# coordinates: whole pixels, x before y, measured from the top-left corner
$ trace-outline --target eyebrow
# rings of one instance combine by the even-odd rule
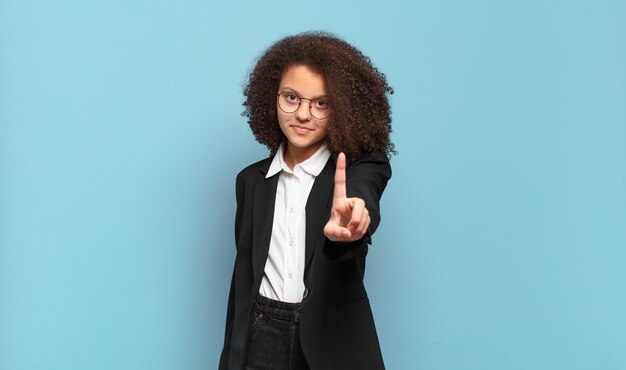
[[[279,91],[283,92],[286,91],[290,91],[296,94],[298,97],[303,98],[299,92],[296,89],[286,86]],[[319,95],[311,98],[311,100],[314,100],[324,98],[328,98],[328,95]],[[304,99],[308,99],[310,98],[306,98]]]

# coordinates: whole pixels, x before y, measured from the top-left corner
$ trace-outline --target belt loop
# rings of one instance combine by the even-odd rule
[[[294,320],[297,324],[299,322],[300,318],[301,309],[301,305],[302,304],[298,305],[294,308]]]
[[[265,299],[265,313],[268,314],[269,314],[269,309],[270,301],[269,299]]]

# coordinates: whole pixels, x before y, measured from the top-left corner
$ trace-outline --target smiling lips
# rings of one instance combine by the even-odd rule
[[[302,135],[303,135],[313,130],[305,126],[292,125],[291,127],[294,129],[297,134]]]

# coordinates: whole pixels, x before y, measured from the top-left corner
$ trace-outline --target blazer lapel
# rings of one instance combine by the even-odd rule
[[[269,178],[264,178],[267,171],[265,168],[265,172],[261,171],[263,177],[257,184],[254,191],[253,210],[253,232],[252,261],[254,285],[258,292],[258,285],[263,274],[264,269],[269,249],[273,220],[276,193],[279,175],[277,174]]]
[[[306,224],[305,257],[305,281],[314,252],[317,247],[324,239],[324,235],[317,232],[318,230],[322,230],[329,217],[329,202],[332,198],[332,194],[334,183],[334,171],[335,167],[333,159],[329,159],[321,173],[316,178],[308,198],[306,206]]]

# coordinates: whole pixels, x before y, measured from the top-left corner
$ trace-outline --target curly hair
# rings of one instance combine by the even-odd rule
[[[281,39],[271,46],[258,60],[250,75],[244,91],[245,100],[243,104],[245,109],[242,115],[248,118],[248,122],[257,141],[267,146],[274,154],[285,137],[278,124],[276,101],[276,95],[284,73],[293,65],[304,65],[323,76],[326,86],[332,113],[330,119],[325,140],[331,153],[335,156],[340,152],[344,152],[350,159],[355,159],[363,154],[378,151],[390,156],[396,153],[394,145],[390,140],[391,120],[390,105],[386,93],[393,94],[393,90],[387,83],[385,75],[372,65],[371,61],[356,48],[336,36],[323,32],[306,32]]]

